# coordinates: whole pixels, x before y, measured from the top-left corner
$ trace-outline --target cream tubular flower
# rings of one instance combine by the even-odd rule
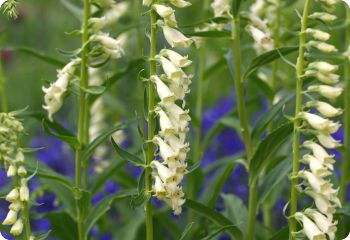
[[[327,167],[323,165],[320,161],[311,155],[307,154],[302,157],[302,162],[307,163],[309,166],[311,171],[315,176],[320,177],[325,177],[330,175],[331,173],[332,172],[328,171]]]
[[[334,139],[331,135],[320,133],[316,135],[319,141],[324,147],[332,149],[336,148],[341,146],[341,145],[340,141]]]
[[[301,222],[303,226],[303,230],[308,239],[313,240],[326,240],[326,238],[322,231],[317,227],[315,223],[311,221],[308,217],[306,217],[303,213],[297,212],[294,216],[296,220],[300,221]]]
[[[214,16],[216,17],[220,17],[228,15],[229,11],[230,13],[231,5],[231,0],[214,0],[212,4],[211,3],[211,8],[212,8],[214,12]]]
[[[160,51],[160,55],[167,57],[176,67],[180,68],[184,68],[188,66],[193,62],[187,58],[189,57],[187,56],[183,56],[180,54],[172,50],[168,49],[163,49]]]
[[[179,8],[183,8],[188,7],[192,5],[191,3],[184,0],[170,0],[170,3]]]
[[[329,155],[323,147],[318,144],[311,141],[305,141],[303,144],[303,146],[309,149],[313,152],[314,157],[316,158],[324,164],[332,164],[335,162],[333,158],[335,156],[333,155]]]
[[[170,135],[175,134],[175,129],[172,123],[166,113],[160,108],[158,108],[155,110],[157,114],[158,114],[160,119],[159,119],[161,131],[160,134],[165,137]]]
[[[169,79],[173,80],[176,82],[180,81],[183,75],[183,73],[180,68],[176,67],[173,63],[166,58],[158,55],[157,57],[156,55],[156,59],[159,60],[162,66],[163,70]]]
[[[307,91],[312,92],[317,92],[321,95],[329,99],[335,99],[339,97],[342,93],[343,92],[343,88],[337,87],[333,87],[326,85],[312,85],[307,88]]]
[[[159,137],[155,136],[153,140],[159,147],[159,151],[160,155],[166,163],[168,163],[173,166],[178,159],[178,151],[177,151],[167,144],[164,140]],[[169,167],[171,167],[170,165]]]
[[[152,6],[155,11],[156,11],[159,16],[163,18],[167,18],[171,16],[175,11],[170,7],[160,4],[153,4]]]
[[[339,80],[340,76],[336,74],[332,73],[323,73],[316,70],[308,70],[305,72],[305,76],[313,76],[317,78],[320,82],[327,84],[336,84]]]
[[[332,73],[336,72],[339,68],[337,65],[333,65],[323,61],[316,61],[318,62],[313,62],[309,63],[308,68],[310,69],[314,69],[319,71],[323,73]]]
[[[174,94],[169,88],[158,76],[155,75],[151,77],[151,80],[154,81],[158,95],[161,100],[162,105],[166,105],[174,103],[176,99]]]
[[[312,191],[305,191],[306,194],[313,198],[316,206],[319,211],[324,214],[330,219],[333,219],[333,215],[335,212],[335,208],[325,196],[319,193],[316,193]]]
[[[315,114],[304,112],[300,112],[299,114],[299,118],[300,117],[307,121],[310,126],[315,129],[321,131],[328,133],[334,133],[339,130],[340,125],[339,123],[335,123],[327,119],[321,117]]]
[[[7,215],[5,219],[2,223],[4,225],[13,225],[17,220],[17,213],[18,215],[17,211],[11,210],[11,208]]]
[[[321,41],[325,41],[329,40],[330,36],[330,34],[326,32],[316,29],[311,28],[307,28],[306,31],[306,33],[311,35],[314,39]]]
[[[318,19],[326,23],[331,23],[337,19],[337,16],[324,12],[314,12],[313,14],[309,15],[309,18],[312,19]]]
[[[182,47],[187,48],[192,44],[193,40],[185,36],[179,31],[173,28],[166,26],[162,26],[164,37],[171,47]]]
[[[328,117],[336,117],[342,114],[343,112],[344,111],[340,108],[336,108],[329,104],[329,103],[318,101],[311,101],[305,104],[308,107],[313,107],[317,109],[323,116]]]
[[[12,227],[10,231],[11,234],[15,236],[17,236],[21,234],[23,230],[23,226],[24,227],[22,219],[18,219]]]
[[[335,46],[324,42],[314,41],[309,41],[307,45],[307,46],[316,48],[317,49],[321,51],[321,52],[328,53],[333,53],[338,51],[336,47]]]

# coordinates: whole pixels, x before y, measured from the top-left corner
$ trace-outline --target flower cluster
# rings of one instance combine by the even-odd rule
[[[102,53],[108,57],[114,59],[120,58],[124,55],[123,42],[123,35],[117,38],[110,37],[109,34],[101,31],[103,28],[107,27],[116,22],[125,14],[127,10],[129,5],[126,1],[118,3],[116,3],[112,0],[96,0],[96,4],[100,6],[104,11],[105,9],[103,16],[99,17],[94,17],[89,19],[89,23],[92,27],[93,33],[90,38],[90,40],[99,44],[93,49],[93,51]]]
[[[246,29],[253,38],[255,42],[254,47],[258,53],[266,51],[272,50],[274,45],[274,41],[272,37],[271,29],[274,27],[273,22],[277,21],[275,20],[277,8],[279,7],[278,2],[280,0],[266,1],[262,0],[258,0],[250,7],[250,11],[246,15],[247,19],[249,19],[249,23]]]
[[[78,65],[81,61],[80,57],[72,60],[59,71],[58,69],[57,80],[53,83],[47,88],[43,87],[42,89],[45,94],[44,99],[46,105],[42,107],[48,112],[48,116],[51,121],[53,120],[53,114],[59,111],[63,104],[66,93],[71,80],[73,79],[77,64]]]
[[[326,239],[326,234],[330,240],[335,239],[336,227],[337,222],[332,219],[336,208],[342,206],[337,195],[339,189],[335,189],[331,181],[327,177],[331,175],[333,170],[334,156],[327,153],[326,149],[333,149],[341,146],[340,142],[334,139],[331,135],[338,131],[340,124],[327,118],[333,118],[342,114],[342,109],[336,108],[327,102],[337,98],[342,93],[343,89],[334,85],[339,81],[339,75],[337,75],[338,66],[322,61],[309,62],[305,71],[305,76],[317,79],[319,83],[310,85],[307,89],[307,96],[313,99],[306,103],[304,111],[300,112],[298,116],[308,128],[305,131],[315,136],[313,139],[304,141],[302,147],[312,151],[303,156],[301,161],[309,168],[299,171],[298,176],[304,180],[302,184],[306,187],[303,191],[313,199],[315,203],[316,209],[309,208],[301,212],[297,212],[294,216],[303,226],[302,233],[310,239]],[[337,50],[334,46],[326,42],[330,37],[329,33],[313,28],[309,28],[303,33],[310,39],[305,46],[308,48],[314,48],[321,52],[328,53],[336,52]],[[327,17],[327,22],[337,17],[328,13],[312,13],[309,18],[321,19]],[[334,4],[338,1],[321,1],[324,9],[328,11],[333,10]],[[317,93],[323,100],[315,100],[308,93]],[[313,112],[308,112],[307,109],[314,109]],[[319,114],[313,113],[316,109]]]
[[[182,55],[172,49],[163,49],[155,56],[155,60],[160,64],[164,73],[159,75],[153,75],[150,80],[154,83],[160,101],[154,110],[159,117],[160,132],[153,139],[154,144],[158,146],[159,152],[162,162],[156,160],[152,161],[151,165],[155,170],[154,192],[156,197],[165,201],[173,210],[176,215],[182,214],[182,205],[185,203],[183,189],[179,185],[187,171],[186,155],[189,150],[189,144],[185,143],[186,135],[189,130],[188,126],[190,119],[188,111],[183,109],[185,106],[185,96],[189,91],[192,76],[185,73],[183,69],[190,65],[191,63],[187,56]],[[152,9],[163,19],[156,22],[162,29],[165,39],[172,48],[177,47],[188,47],[192,44],[192,39],[188,38],[176,29],[177,25],[175,17],[175,10],[168,5],[164,4],[152,4]],[[186,7],[191,4],[182,0],[171,0],[170,3],[179,8]],[[177,101],[182,101],[182,107],[178,105]]]
[[[23,230],[23,218],[18,216],[25,204],[27,204],[29,200],[29,190],[27,184],[27,171],[24,165],[24,155],[21,148],[18,147],[19,135],[24,131],[22,123],[9,113],[0,113],[0,161],[7,169],[7,176],[10,177],[16,178],[17,185],[6,195],[6,200],[11,203],[9,206],[9,211],[5,219],[2,223],[4,225],[12,225],[10,232],[12,235],[17,236],[21,234]]]
[[[18,3],[16,0],[0,0],[0,8],[3,8],[3,12],[7,14],[10,17],[15,19],[18,16],[17,9],[16,10]]]

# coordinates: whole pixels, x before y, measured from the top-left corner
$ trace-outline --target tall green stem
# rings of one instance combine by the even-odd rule
[[[84,223],[84,217],[80,209],[79,205],[79,199],[81,198],[82,178],[81,174],[83,165],[81,157],[82,147],[85,144],[87,127],[86,126],[87,123],[86,118],[87,104],[85,91],[88,87],[88,69],[87,65],[88,61],[88,49],[89,48],[85,47],[82,53],[81,59],[80,80],[80,89],[79,106],[79,110],[78,131],[77,136],[80,146],[76,151],[76,156],[75,154],[76,162],[75,185],[77,193],[76,199],[77,219],[78,228],[79,240],[85,240],[83,225]],[[89,33],[88,22],[90,15],[90,0],[84,0],[84,11],[82,43],[82,46],[85,46],[89,39]],[[88,166],[84,166],[85,168]]]
[[[297,210],[297,192],[296,185],[298,184],[298,180],[297,175],[299,170],[300,162],[300,158],[299,154],[300,150],[299,144],[300,138],[300,133],[299,129],[301,125],[301,120],[297,118],[302,109],[302,94],[303,82],[302,77],[304,73],[305,57],[305,48],[306,38],[305,31],[307,27],[309,11],[311,3],[311,0],[305,0],[303,15],[301,22],[301,31],[299,37],[299,53],[296,68],[296,75],[297,79],[296,86],[296,96],[295,117],[294,126],[293,149],[293,168],[291,184],[291,189],[290,212],[290,216],[293,216]],[[297,224],[295,219],[292,217],[290,219],[290,238],[292,238],[292,233],[297,231]]]
[[[248,162],[251,159],[253,152],[249,131],[247,115],[245,106],[244,91],[244,84],[241,71],[241,54],[240,31],[240,17],[238,13],[232,20],[232,45],[231,45],[233,57],[234,67],[234,77],[237,106],[238,114],[240,122],[241,133],[245,146]],[[250,181],[249,189],[249,208],[248,225],[247,240],[252,240],[254,237],[254,230],[256,218],[257,200],[256,190],[257,186],[257,181]]]
[[[7,99],[5,85],[5,78],[3,73],[2,64],[0,60],[0,87],[1,103],[1,108],[2,112],[7,112],[8,110],[7,103]]]
[[[196,127],[196,131],[194,149],[194,161],[196,162],[200,160],[201,154],[201,148],[202,130],[202,126],[203,104],[203,84],[205,72],[206,54],[205,42],[203,44],[199,50],[199,76],[197,84],[196,112],[196,116],[198,120],[198,126]]]
[[[349,149],[350,143],[350,63],[349,59],[347,59],[344,66],[344,78],[345,82],[344,99],[344,110],[345,108],[344,115],[344,143],[343,143],[345,147],[343,155],[342,172],[341,182],[340,189],[340,196],[341,200],[344,205],[346,201],[348,178],[349,167],[350,161],[350,147]],[[350,46],[350,28],[348,27],[346,28],[345,47],[346,49]],[[346,20],[348,25],[350,22],[350,10],[347,10],[346,14],[347,14]]]
[[[149,143],[147,153],[147,167],[145,171],[146,187],[147,193],[152,191],[152,171],[149,166],[151,162],[154,158],[154,146],[151,142],[154,137],[154,119],[155,97],[155,87],[152,81],[149,81],[148,91],[148,106],[149,110],[148,115],[148,134],[147,138]],[[150,77],[156,74],[156,64],[155,60],[156,52],[156,27],[157,16],[155,11],[151,9],[151,34],[150,57]],[[152,210],[152,206],[151,199],[149,199],[146,204],[146,240],[153,240],[153,231]]]
[[[23,204],[24,204],[23,208],[22,212],[23,210],[23,216],[25,228],[25,232],[26,238],[27,239],[29,240],[32,234],[31,233],[30,220],[29,215],[28,202],[24,202]]]

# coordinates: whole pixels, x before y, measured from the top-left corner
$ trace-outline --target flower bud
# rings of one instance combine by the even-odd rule
[[[318,19],[326,23],[330,23],[336,20],[337,18],[337,16],[324,12],[314,12],[313,14],[309,15],[309,18],[312,19]]]
[[[29,201],[29,190],[27,186],[27,184],[22,182],[19,193],[20,199],[22,201],[27,201],[25,202]]]
[[[17,218],[17,211],[11,210],[11,208],[7,215],[5,219],[2,224],[5,225],[12,225],[16,222]]]
[[[188,38],[185,36],[179,31],[173,28],[167,26],[163,26],[162,29],[163,29],[164,37],[171,47],[181,47],[188,48],[192,43],[192,39]]]
[[[23,178],[27,176],[27,172],[24,166],[20,166],[17,171],[17,174],[21,177]]]
[[[10,193],[8,193],[6,197],[6,201],[11,202],[13,202],[17,200],[18,198],[19,200],[19,192],[17,188],[15,188],[11,190]]]
[[[329,99],[335,99],[341,95],[343,91],[343,89],[338,87],[333,87],[326,85],[312,85],[307,88],[307,90],[310,92],[317,92],[323,96]]]
[[[10,231],[11,234],[15,236],[17,236],[21,234],[23,230],[23,223],[22,219],[18,219],[12,227]]]
[[[319,133],[317,136],[317,137],[319,141],[324,147],[332,149],[336,148],[341,146],[341,143],[333,138],[332,136],[327,134]]]
[[[328,33],[317,29],[307,28],[306,31],[306,33],[310,34],[311,36],[317,40],[321,41],[325,41],[329,40],[330,36],[330,34]]]
[[[184,0],[170,0],[170,3],[179,8],[184,8],[192,5],[191,3]]]
[[[15,165],[10,165],[7,171],[7,177],[11,177],[16,176],[17,169]]]

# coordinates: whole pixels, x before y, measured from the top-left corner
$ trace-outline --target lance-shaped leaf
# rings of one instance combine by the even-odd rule
[[[111,143],[112,141],[113,146],[116,151],[120,156],[122,158],[128,161],[134,165],[136,166],[140,166],[144,167],[145,165],[145,163],[138,157],[126,151],[119,147],[117,143],[115,142],[113,138],[111,138]]]

